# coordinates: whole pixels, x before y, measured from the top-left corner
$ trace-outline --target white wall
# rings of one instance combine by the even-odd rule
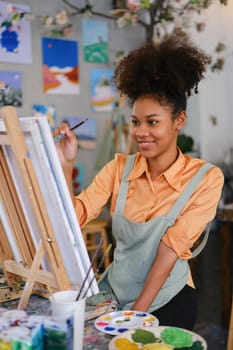
[[[215,46],[219,41],[225,43],[227,48],[225,54],[225,65],[222,71],[213,73],[209,72],[206,76],[206,79],[202,81],[200,85],[199,94],[194,99],[194,103],[191,97],[189,108],[189,122],[187,126],[187,131],[194,135],[195,139],[200,147],[201,157],[209,161],[216,163],[223,163],[225,152],[231,147],[233,147],[233,139],[232,135],[233,131],[233,34],[233,0],[229,0],[227,7],[216,4],[210,7],[204,18],[207,24],[205,31],[201,33],[192,33],[193,39],[208,53],[214,52]],[[217,116],[217,124],[214,126],[211,122],[211,116]]]

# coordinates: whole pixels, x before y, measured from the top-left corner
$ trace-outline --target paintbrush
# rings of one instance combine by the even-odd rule
[[[71,126],[70,130],[74,130],[76,129],[85,123],[88,119],[87,117],[86,119],[82,120],[82,121],[76,124],[72,127]],[[58,136],[54,138],[54,141],[55,143],[58,142],[65,137],[66,137],[66,134],[62,134],[58,135]]]
[[[109,244],[106,250],[106,251],[102,257],[96,270],[93,277],[89,283],[88,287],[87,287],[86,291],[82,297],[83,298],[85,298],[95,278],[98,274],[104,262],[104,260],[109,253],[110,250],[112,246],[112,244]]]
[[[93,266],[98,255],[102,245],[104,239],[103,238],[102,236],[100,240],[100,241],[94,254],[89,268],[84,279],[79,291],[79,292],[76,298],[76,301],[78,301],[82,292],[89,275]]]

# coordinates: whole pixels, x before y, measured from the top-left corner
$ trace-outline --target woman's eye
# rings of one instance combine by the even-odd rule
[[[135,119],[131,119],[130,124],[133,126],[138,126],[142,123],[141,122]],[[155,126],[157,123],[157,121],[155,120],[147,120],[147,124],[150,126]]]
[[[131,119],[131,125],[135,126],[139,124],[139,122],[135,119]]]
[[[157,121],[155,120],[150,120],[147,122],[151,125],[156,125],[157,123]]]

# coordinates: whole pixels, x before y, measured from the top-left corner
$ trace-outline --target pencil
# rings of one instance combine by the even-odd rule
[[[71,126],[70,130],[74,130],[76,129],[85,123],[88,119],[87,117],[86,119],[82,120],[82,121],[76,124],[72,127]],[[58,136],[54,138],[54,141],[55,143],[58,142],[65,137],[66,137],[66,134],[62,134],[58,135]]]

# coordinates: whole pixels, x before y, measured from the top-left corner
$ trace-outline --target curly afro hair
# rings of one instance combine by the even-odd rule
[[[114,81],[121,94],[127,96],[131,105],[139,97],[148,95],[153,96],[164,102],[173,104],[174,108],[178,108],[177,101],[179,100],[183,108],[186,107],[186,98],[192,94],[192,88],[196,94],[199,81],[203,78],[210,58],[202,51],[194,46],[189,40],[187,36],[173,35],[167,37],[158,44],[147,44],[130,52],[120,60],[115,70],[114,77]]]

